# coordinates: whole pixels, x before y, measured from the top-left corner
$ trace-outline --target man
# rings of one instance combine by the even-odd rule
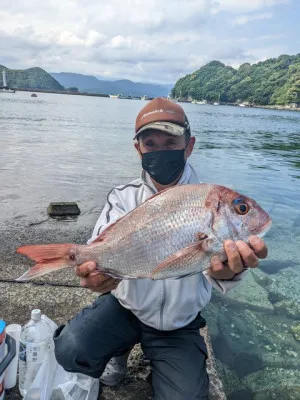
[[[155,400],[179,399],[183,400],[208,399],[208,377],[206,371],[206,349],[204,341],[199,332],[199,328],[205,326],[205,320],[201,316],[201,311],[210,300],[212,286],[224,292],[241,280],[247,269],[257,267],[259,258],[265,258],[268,253],[263,241],[253,235],[249,240],[249,245],[241,241],[234,242],[227,239],[224,244],[228,259],[227,264],[222,264],[217,256],[212,258],[210,267],[206,272],[176,280],[172,279],[153,281],[149,279],[127,280],[120,281],[97,272],[95,263],[86,263],[76,268],[81,280],[81,285],[87,287],[93,291],[107,294],[98,297],[92,306],[86,308],[64,326],[59,327],[55,334],[55,351],[58,362],[68,371],[79,372],[95,377],[101,377],[102,382],[112,385],[120,380],[126,372],[126,363],[129,351],[135,344],[140,342],[145,356],[151,361],[153,396]],[[188,120],[182,108],[177,104],[159,97],[149,102],[138,114],[135,127],[135,147],[141,160],[143,170],[140,178],[126,185],[115,188],[107,195],[107,202],[96,224],[90,243],[110,224],[139,205],[152,195],[166,188],[176,185],[198,183],[198,179],[193,169],[186,161],[193,151],[195,140],[191,135]]]

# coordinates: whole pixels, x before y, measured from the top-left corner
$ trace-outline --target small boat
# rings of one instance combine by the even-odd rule
[[[219,101],[212,103],[216,106],[220,105],[220,95],[219,93],[218,100]]]
[[[37,94],[33,93],[32,92],[31,97],[37,97]]]
[[[119,98],[119,94],[109,94],[109,97],[112,98]]]
[[[0,93],[15,93],[15,90],[14,89],[4,88],[0,88]]]

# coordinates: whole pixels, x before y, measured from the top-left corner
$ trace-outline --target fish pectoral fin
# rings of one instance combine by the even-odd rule
[[[155,280],[158,279],[162,279],[166,277],[174,277],[190,275],[196,272],[193,269],[196,269],[204,258],[207,258],[209,247],[209,243],[212,239],[206,239],[202,242],[198,242],[191,245],[178,251],[166,259],[161,263],[152,271],[151,278]],[[187,266],[190,266],[190,273],[185,270]],[[198,272],[201,272],[200,268]]]

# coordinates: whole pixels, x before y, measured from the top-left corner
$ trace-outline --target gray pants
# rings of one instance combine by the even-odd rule
[[[141,343],[142,349],[146,358],[150,360],[152,371],[153,400],[185,400],[208,399],[208,376],[206,370],[206,361],[207,353],[203,337],[199,333],[199,328],[205,326],[205,321],[200,314],[190,324],[183,328],[171,331],[159,331],[142,323],[132,312],[124,308],[112,294],[106,294],[98,297],[90,307],[85,308],[76,316],[65,325],[59,327],[54,334],[55,352],[58,363],[62,365],[65,370],[72,372],[79,372],[97,378],[101,376],[107,364],[111,357],[120,355],[137,343]]]

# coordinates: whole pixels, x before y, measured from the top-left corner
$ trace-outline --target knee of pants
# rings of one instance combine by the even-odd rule
[[[65,370],[70,371],[74,371],[76,367],[76,358],[78,355],[79,350],[82,350],[82,343],[80,343],[80,339],[70,330],[69,330],[67,325],[65,326],[61,326],[55,331],[53,339],[54,339],[55,352],[55,356],[57,361]]]

